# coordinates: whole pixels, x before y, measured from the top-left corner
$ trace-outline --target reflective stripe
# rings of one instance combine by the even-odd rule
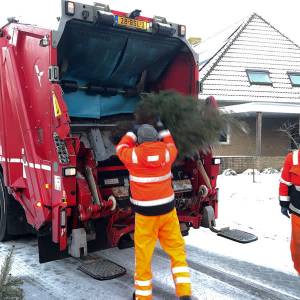
[[[126,135],[130,137],[135,141],[137,140],[137,139],[136,135],[132,132],[127,132]]]
[[[116,152],[118,152],[121,148],[126,147],[130,147],[126,144],[121,144],[116,147]]]
[[[132,163],[133,163],[137,164],[138,162],[137,156],[135,152],[135,150],[133,147],[132,154]]]
[[[152,294],[152,289],[148,290],[136,290],[135,293],[136,295],[141,296],[151,296]]]
[[[165,157],[166,162],[170,162],[170,155],[169,150],[166,150]]]
[[[170,171],[169,173],[163,176],[155,177],[139,177],[130,175],[130,181],[141,183],[150,183],[161,182],[166,180],[170,178],[171,178],[172,174]]]
[[[163,130],[159,132],[159,138],[163,138],[167,136],[170,136],[171,134],[169,130]]]
[[[2,156],[0,156],[0,162],[4,162],[7,161],[8,163],[17,164],[22,164],[24,168],[30,166],[28,167],[35,169],[41,169],[47,171],[51,171],[51,166],[47,165],[43,165],[39,164],[29,163],[21,158],[6,158]],[[22,149],[22,152],[24,152],[24,149]]]
[[[158,161],[159,159],[159,155],[154,155],[156,156],[149,156],[147,157],[147,161],[150,162]]]
[[[292,184],[293,183],[283,180],[285,179],[280,178],[280,182],[288,186],[291,186]]]
[[[174,194],[173,194],[169,197],[153,200],[136,200],[132,198],[130,198],[131,203],[133,203],[135,205],[145,207],[156,206],[166,204],[172,202],[174,199]]]
[[[175,267],[172,269],[172,273],[174,274],[179,273],[187,273],[189,272],[189,268],[185,266],[181,267]]]
[[[21,159],[13,158],[12,158],[8,160],[9,162],[14,163],[21,163],[22,162]]]
[[[300,209],[296,208],[293,204],[290,204],[289,207],[289,209],[295,212],[300,215]]]
[[[25,165],[24,161],[21,162],[23,162],[22,167],[23,178],[27,179],[25,178],[27,178],[26,174]]]
[[[290,201],[290,196],[279,196],[279,200],[282,201],[288,201],[286,202]]]
[[[41,165],[41,167],[42,169],[47,171],[51,171],[51,166],[45,165]]]
[[[47,165],[38,164],[30,163],[22,160],[24,159],[14,158],[7,158],[0,156],[0,162],[4,162],[6,161],[10,163],[22,163],[24,167],[30,166],[29,167],[31,168],[40,169],[48,171],[51,171],[51,166]]]
[[[176,279],[175,277],[175,282],[176,284],[191,283],[191,279],[188,277],[177,277]]]
[[[293,152],[293,165],[298,165],[299,161],[298,157],[299,151],[300,150],[297,150]]]
[[[150,280],[140,281],[142,280],[135,280],[135,284],[139,286],[145,287],[147,286],[151,286],[152,282],[151,278]]]

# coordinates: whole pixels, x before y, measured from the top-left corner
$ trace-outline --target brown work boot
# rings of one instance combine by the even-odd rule
[[[178,298],[181,300],[192,300],[191,296],[182,296]]]

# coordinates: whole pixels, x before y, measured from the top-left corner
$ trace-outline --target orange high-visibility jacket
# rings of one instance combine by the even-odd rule
[[[290,152],[286,157],[283,168],[280,180],[279,191],[279,195],[280,205],[284,207],[289,207],[291,212],[300,216],[300,163],[299,150],[295,150],[297,151]]]
[[[131,196],[130,200],[133,205],[136,212],[145,215],[154,216],[169,213],[174,207],[174,193],[171,180],[171,167],[177,156],[177,149],[169,130],[165,130],[158,133],[162,141],[150,142],[145,142],[139,145],[136,145],[137,138],[133,132],[129,132],[124,136],[116,147],[116,151],[119,158],[124,164],[128,170],[129,174]]]

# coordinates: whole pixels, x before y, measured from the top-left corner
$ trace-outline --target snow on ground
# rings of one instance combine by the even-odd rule
[[[205,229],[200,229],[200,231],[192,230],[190,234],[186,239],[187,244],[193,245],[199,248],[219,254],[228,256],[292,274],[296,274],[291,261],[289,245],[290,241],[290,220],[281,214],[278,199],[279,174],[270,174],[268,175],[256,175],[253,183],[253,176],[246,175],[230,176],[219,176],[217,184],[219,188],[219,217],[217,221],[217,227],[230,227],[250,232],[258,236],[258,241],[250,244],[240,244],[219,237]]]
[[[220,237],[204,228],[197,230],[190,230],[190,234],[186,239],[187,254],[190,266],[195,299],[214,300],[248,300],[269,299],[273,300],[300,299],[300,280],[293,268],[289,252],[290,224],[289,220],[280,213],[278,201],[278,173],[268,175],[256,175],[254,184],[253,177],[248,175],[228,176],[219,176],[218,180],[219,194],[219,217],[217,221],[217,227],[223,227],[228,226],[253,233],[258,236],[258,241],[248,244],[240,244]],[[128,273],[124,276],[110,281],[97,281],[76,270],[80,262],[73,258],[68,258],[61,261],[52,262],[40,265],[38,261],[37,244],[35,238],[24,238],[19,240],[0,244],[0,263],[4,260],[4,255],[13,243],[16,248],[13,275],[20,276],[24,281],[25,300],[86,299],[94,300],[99,299],[130,299],[133,290],[134,256],[133,249],[120,250],[112,249],[97,252],[90,255],[105,257],[125,267]],[[154,299],[175,299],[173,285],[168,260],[159,248],[155,252],[153,261],[154,287]]]
[[[291,229],[290,220],[281,214],[278,199],[278,191],[280,174],[270,174],[266,175],[256,175],[218,176],[219,198],[219,216],[217,223],[217,228],[228,227],[243,230],[254,234],[258,236],[258,240],[249,244],[240,244],[224,238],[218,237],[215,233],[211,232],[207,229],[201,228],[199,231],[193,230],[186,239],[187,246],[192,245],[205,253],[209,252],[210,256],[204,255],[206,265],[225,271],[231,274],[245,278],[250,281],[276,290],[280,290],[288,295],[292,295],[300,297],[300,280],[294,268],[290,255],[290,233]],[[296,290],[292,285],[288,286],[292,279],[294,287],[296,281]]]

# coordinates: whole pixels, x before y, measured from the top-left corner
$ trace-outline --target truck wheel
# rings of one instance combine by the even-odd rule
[[[4,185],[3,175],[0,172],[0,242],[9,239],[9,236],[7,232],[7,221],[8,201],[7,193],[6,189]]]

